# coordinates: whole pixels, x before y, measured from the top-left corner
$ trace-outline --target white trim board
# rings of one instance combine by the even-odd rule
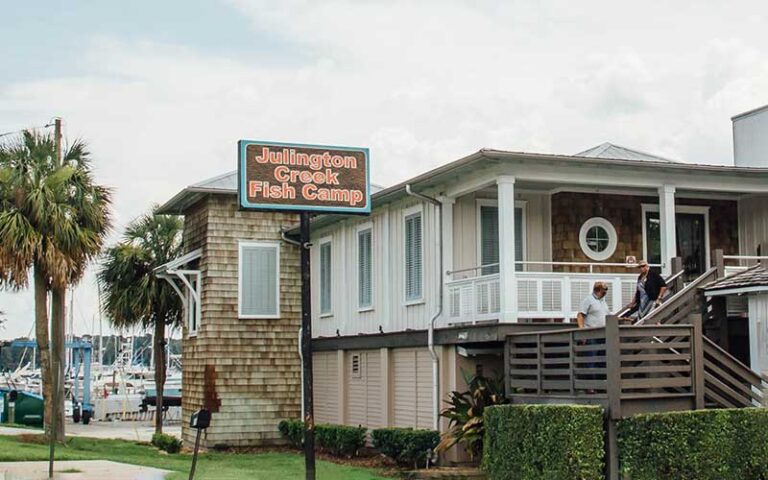
[[[739,295],[749,293],[755,293],[768,292],[768,285],[761,285],[759,286],[743,287],[739,287],[719,290],[709,291],[705,291],[705,296],[709,297],[720,296],[735,295]]]

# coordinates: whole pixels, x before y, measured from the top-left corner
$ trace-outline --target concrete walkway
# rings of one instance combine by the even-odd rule
[[[93,460],[89,461],[56,461],[54,479],[65,480],[162,480],[171,471],[101,460]],[[0,480],[35,480],[48,478],[48,462],[8,462],[0,464]]]
[[[149,442],[154,432],[154,422],[148,422],[133,421],[121,422],[92,422],[88,425],[78,424],[68,421],[66,427],[66,432],[67,436],[87,437],[103,439],[117,439],[133,441]],[[0,435],[42,434],[42,430],[36,429],[23,429],[0,426]],[[181,439],[181,426],[177,424],[164,426],[163,432]]]

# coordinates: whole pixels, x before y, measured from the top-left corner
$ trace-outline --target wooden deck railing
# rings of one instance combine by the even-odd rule
[[[605,328],[574,329],[563,331],[514,334],[507,337],[505,357],[508,396],[515,402],[554,402],[601,403],[609,407],[613,418],[621,418],[623,405],[633,401],[632,412],[658,410],[660,400],[673,400],[676,407],[704,408],[703,348],[701,344],[700,319],[689,325],[619,326],[616,317],[610,317]]]
[[[715,405],[730,408],[760,406],[766,406],[766,397],[765,392],[768,384],[764,378],[733,357],[706,336],[704,342],[705,397],[708,402]]]

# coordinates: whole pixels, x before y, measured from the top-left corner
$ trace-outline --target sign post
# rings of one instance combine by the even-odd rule
[[[307,480],[315,480],[312,349],[311,317],[310,228],[311,213],[328,213],[358,215],[370,215],[370,184],[369,153],[367,148],[358,148],[254,141],[242,140],[238,144],[238,187],[240,209],[248,210],[297,212],[300,217],[300,256],[302,285],[301,346],[302,353],[305,469]]]

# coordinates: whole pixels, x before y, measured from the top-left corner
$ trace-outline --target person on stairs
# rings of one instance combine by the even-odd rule
[[[642,260],[637,264],[640,271],[637,281],[636,293],[634,299],[629,305],[629,310],[625,316],[628,317],[636,312],[638,320],[642,320],[646,316],[655,308],[660,305],[667,289],[667,284],[661,275],[655,271],[651,270],[647,260]]]

